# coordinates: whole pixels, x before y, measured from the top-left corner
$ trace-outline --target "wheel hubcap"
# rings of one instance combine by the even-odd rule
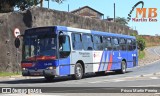
[[[122,68],[123,72],[126,72],[126,68],[124,64],[122,64],[122,65],[123,70]]]
[[[77,66],[76,71],[77,76],[79,76],[80,78],[81,74],[81,69],[82,68],[78,67]]]

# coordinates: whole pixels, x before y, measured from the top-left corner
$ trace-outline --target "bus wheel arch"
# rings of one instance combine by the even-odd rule
[[[127,67],[127,63],[126,59],[122,59],[122,61],[124,61],[126,65],[126,69]]]
[[[120,73],[122,74],[126,73],[127,65],[126,60],[124,58],[121,62],[121,66]]]
[[[123,74],[126,73],[127,66],[126,59],[122,59],[121,64],[121,69],[119,70],[115,70],[115,72],[119,74]]]
[[[79,63],[80,63],[83,69],[83,75],[85,73],[85,69],[84,62],[82,60],[78,60],[76,63],[76,64]]]
[[[78,80],[82,78],[85,71],[84,70],[84,65],[83,61],[79,60],[81,61],[77,61],[76,65],[75,63],[74,74],[72,76],[73,79]]]

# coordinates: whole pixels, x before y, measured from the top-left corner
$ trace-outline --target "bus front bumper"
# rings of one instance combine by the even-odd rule
[[[28,70],[28,69],[23,70],[25,69],[22,70],[22,75],[25,76],[56,76],[57,75],[56,70],[57,69],[39,69],[35,70],[31,69]]]

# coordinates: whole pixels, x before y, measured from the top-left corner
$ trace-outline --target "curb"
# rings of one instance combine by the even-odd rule
[[[0,77],[0,79],[13,78],[19,78],[24,76],[21,75],[16,75],[12,76],[4,76]]]

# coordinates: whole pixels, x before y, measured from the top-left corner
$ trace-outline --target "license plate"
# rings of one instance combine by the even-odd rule
[[[37,76],[41,74],[38,72],[32,74],[35,75]]]

